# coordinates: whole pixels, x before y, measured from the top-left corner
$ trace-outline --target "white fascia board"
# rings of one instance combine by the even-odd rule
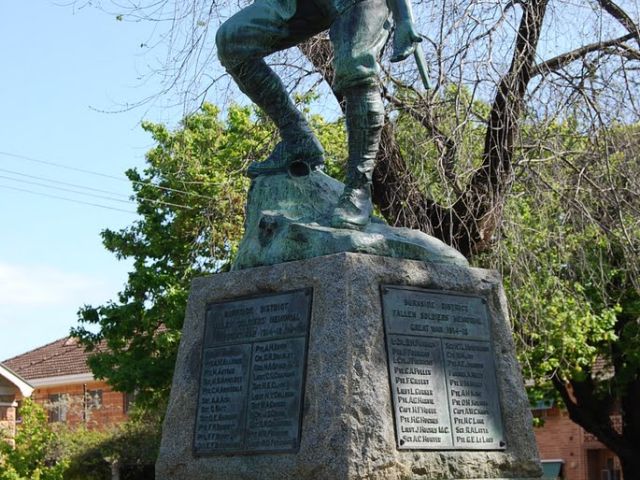
[[[53,386],[91,382],[95,380],[91,373],[80,373],[82,374],[77,374],[57,376],[38,378],[30,380],[30,383],[35,387],[41,388]]]
[[[10,370],[6,367],[0,363],[0,375],[5,378],[19,389],[21,394],[25,397],[30,397],[34,389],[34,387],[31,382],[28,382]]]

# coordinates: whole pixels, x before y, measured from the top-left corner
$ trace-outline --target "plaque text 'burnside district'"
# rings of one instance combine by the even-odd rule
[[[383,311],[392,393],[394,403],[398,449],[470,450],[497,450],[505,448],[491,341],[491,331],[485,301],[480,297],[404,287],[382,286]]]
[[[270,295],[211,304],[207,306],[201,366],[201,375],[194,438],[194,454],[206,454],[293,452],[299,448],[307,344],[311,311],[311,288]]]

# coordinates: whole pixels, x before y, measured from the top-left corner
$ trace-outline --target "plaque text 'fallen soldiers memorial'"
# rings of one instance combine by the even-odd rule
[[[397,443],[399,449],[474,450],[502,450],[505,446],[491,341],[491,330],[485,301],[479,297],[405,287],[382,286],[383,312],[386,336],[389,369],[395,414]]]
[[[201,365],[201,371],[194,439],[194,454],[209,454],[288,452],[296,451],[299,447],[307,345],[311,308],[311,289],[276,294],[211,304],[207,306]]]

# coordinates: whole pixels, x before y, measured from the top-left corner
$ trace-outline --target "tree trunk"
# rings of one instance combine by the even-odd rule
[[[505,197],[509,189],[515,141],[520,131],[519,123],[521,119],[526,92],[535,64],[535,55],[546,10],[548,0],[531,0],[521,4],[523,9],[511,64],[508,72],[502,77],[493,102],[486,132],[482,166],[477,171],[452,208],[445,208],[427,197],[413,178],[395,142],[391,125],[385,128],[374,179],[374,201],[390,224],[419,229],[438,238],[457,249],[467,257],[491,248],[494,233],[500,224]],[[317,37],[301,45],[301,50],[321,73],[326,81],[330,83],[334,74],[331,64],[332,52],[330,42],[326,39]]]

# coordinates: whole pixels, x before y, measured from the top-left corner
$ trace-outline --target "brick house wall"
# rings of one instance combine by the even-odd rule
[[[84,424],[89,428],[105,428],[126,421],[128,408],[127,397],[124,393],[114,391],[106,382],[95,380],[88,366],[88,353],[71,337],[65,337],[33,350],[4,361],[5,365],[25,378],[35,389],[31,397],[48,411],[50,422],[64,422],[72,426]]]
[[[71,426],[84,424],[89,428],[105,428],[122,422],[127,419],[127,412],[126,395],[120,392],[113,391],[111,387],[104,382],[96,381],[82,383],[36,387],[32,397],[34,401],[44,406],[49,414],[50,422],[64,422]]]
[[[556,407],[538,412],[534,412],[534,416],[541,418],[544,422],[543,426],[534,428],[534,432],[541,460],[549,460],[556,459],[564,461],[563,470],[563,478],[567,480],[586,480],[586,466],[580,442],[582,437],[581,428],[569,419],[567,412]]]
[[[622,480],[619,461],[613,453],[570,419],[566,410],[554,406],[547,409],[534,411],[534,416],[544,421],[543,426],[534,428],[534,432],[540,455],[542,461],[563,460],[563,465],[561,478],[565,480],[604,480],[607,476],[611,480]]]

